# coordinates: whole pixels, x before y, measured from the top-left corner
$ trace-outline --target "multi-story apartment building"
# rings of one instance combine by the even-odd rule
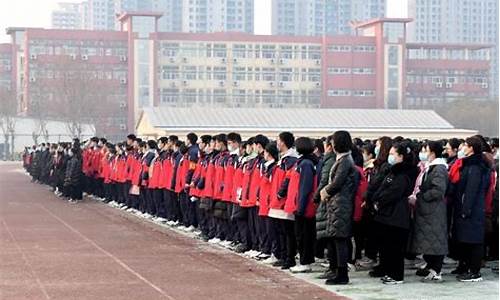
[[[52,28],[57,29],[83,29],[85,24],[83,23],[82,14],[82,3],[58,3],[58,9],[53,11],[51,15],[51,20]]]
[[[489,44],[493,46],[490,56],[483,59],[491,59],[491,73],[489,85],[490,93],[490,97],[494,98],[498,98],[498,78],[499,74],[498,55],[498,8],[499,4],[498,0],[409,0],[408,7],[408,16],[415,20],[408,26],[408,38],[409,42],[430,43],[479,44]],[[486,51],[484,55],[489,54]]]
[[[352,26],[350,26],[350,21],[355,20],[361,21],[385,16],[386,4],[386,0],[272,0],[272,33],[276,35],[305,35],[310,36],[333,35],[351,34],[354,32]]]
[[[199,33],[206,32],[220,32],[231,31],[253,33],[254,29],[254,0],[182,0],[182,31]]]
[[[158,21],[158,30],[162,32],[214,32],[231,31],[254,33],[254,0],[88,0],[80,3],[61,3],[59,9],[52,12],[52,28],[67,29],[112,30],[120,30],[121,25],[115,16],[125,12],[150,12],[161,13],[162,17]]]
[[[13,87],[12,75],[13,73],[12,50],[11,44],[5,43],[0,44],[0,94],[12,91]]]

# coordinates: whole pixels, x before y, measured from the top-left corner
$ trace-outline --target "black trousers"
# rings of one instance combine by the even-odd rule
[[[188,196],[185,192],[180,192],[178,195],[179,207],[181,219],[181,223],[185,226],[188,227],[190,226],[190,222],[188,214],[188,204],[187,202],[189,201]]]
[[[165,202],[164,193],[164,189],[159,189],[159,188],[154,190],[154,193],[156,216],[160,217],[165,218],[166,213],[165,208]]]
[[[252,245],[251,240],[248,223],[248,219],[238,218],[236,221],[239,233],[238,235],[239,237],[239,242],[243,245],[247,247],[245,248],[251,249]],[[247,209],[245,208],[240,208],[243,209]]]
[[[380,242],[380,266],[385,275],[387,275],[395,280],[404,280],[404,261],[408,236],[409,233],[407,229],[392,226],[375,222],[375,225],[377,229],[378,239]]]
[[[295,266],[296,262],[295,257],[297,253],[297,242],[295,230],[295,221],[291,220],[283,220],[284,225],[284,229],[286,240],[286,252],[285,263],[289,265],[290,266]]]
[[[349,254],[348,238],[326,238],[327,252],[330,271],[334,271],[338,268],[346,268],[347,266]]]
[[[423,258],[427,264],[426,268],[434,270],[435,272],[439,274],[441,272],[443,263],[444,255],[423,255]]]
[[[468,271],[475,274],[480,272],[481,265],[481,261],[483,257],[484,250],[483,249],[483,244],[463,243],[461,242],[457,244],[459,251],[459,265]]]
[[[74,200],[82,200],[82,189],[80,185],[69,185],[68,187],[67,185],[69,197]]]
[[[140,188],[140,192],[138,204],[138,209],[143,213],[147,212],[146,211],[146,202],[148,190],[146,187],[142,186]]]
[[[375,222],[373,221],[373,217],[370,213],[366,213],[363,221],[366,234],[365,247],[365,256],[370,259],[376,260],[379,253],[379,242],[377,239],[377,228]]]
[[[258,220],[257,207],[249,207],[247,217],[248,215],[248,230],[250,239],[249,243],[251,244],[250,248],[254,250],[258,250],[259,248],[259,229]]]
[[[295,232],[297,243],[297,248],[300,258],[300,265],[306,265],[314,263],[314,248],[316,237],[316,218],[308,218],[301,216],[295,216]]]
[[[354,238],[355,246],[354,260],[361,259],[362,257],[362,251],[365,247],[365,243],[367,235],[366,234],[366,228],[367,230],[365,223],[364,225],[362,220],[358,222],[353,222],[353,234]]]
[[[275,245],[273,247],[273,255],[280,260],[286,261],[287,255],[287,243],[285,227],[285,220],[281,219],[274,218],[270,218],[271,225],[272,229],[271,232],[272,236],[271,238]]]
[[[262,253],[269,254],[271,253],[270,238],[269,240],[267,221],[268,218],[265,216],[258,216],[258,221],[257,219],[258,227],[258,233],[259,249]]]

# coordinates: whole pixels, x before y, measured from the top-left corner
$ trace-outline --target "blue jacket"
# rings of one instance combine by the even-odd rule
[[[298,202],[297,200],[298,205],[296,215],[303,216],[305,212],[307,206],[312,199],[311,195],[314,191],[314,178],[316,174],[316,165],[318,162],[318,158],[314,155],[308,155],[300,158],[297,162],[297,170],[300,175],[299,181]]]

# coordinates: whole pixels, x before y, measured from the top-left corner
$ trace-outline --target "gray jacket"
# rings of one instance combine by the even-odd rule
[[[326,200],[327,216],[327,223],[326,232],[328,237],[344,238],[348,238],[352,236],[352,230],[354,203],[354,198],[356,190],[356,171],[352,157],[350,153],[345,155],[339,155],[330,172],[330,177],[329,184],[324,188],[330,197]]]
[[[430,255],[445,255],[448,253],[447,218],[446,204],[444,199],[448,183],[448,175],[446,162],[441,159],[437,159],[432,162],[423,178],[417,198],[415,210],[415,221],[413,231],[412,252]]]

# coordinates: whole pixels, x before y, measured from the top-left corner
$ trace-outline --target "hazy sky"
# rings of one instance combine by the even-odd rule
[[[9,37],[5,34],[5,28],[18,26],[29,27],[41,27],[50,28],[50,15],[52,10],[57,7],[57,2],[80,2],[83,0],[0,0],[0,42],[6,42],[10,41]],[[255,0],[255,12],[258,17],[255,23],[255,31],[259,34],[270,34],[271,28],[270,22],[271,16],[270,7],[271,9],[271,0]],[[395,17],[406,17],[406,0],[388,0],[388,16]]]

